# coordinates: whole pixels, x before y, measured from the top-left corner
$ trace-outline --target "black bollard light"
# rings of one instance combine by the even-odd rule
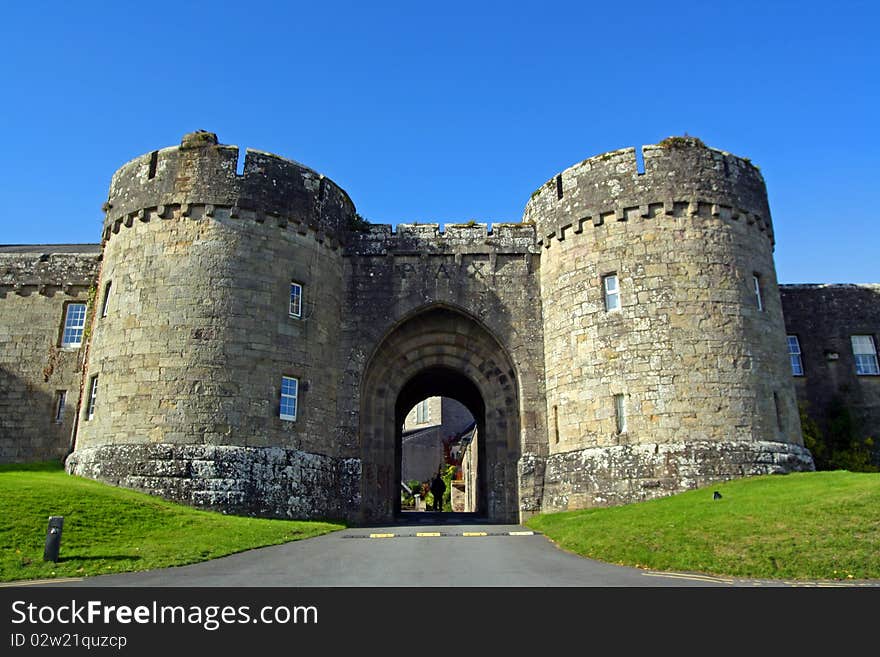
[[[63,524],[63,516],[50,516],[47,531],[43,560],[48,561],[57,562],[59,555]]]

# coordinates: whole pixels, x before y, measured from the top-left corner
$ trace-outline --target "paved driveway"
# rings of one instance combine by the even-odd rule
[[[188,566],[143,572],[101,576],[52,582],[57,586],[117,586],[134,587],[167,586],[199,587],[210,586],[249,587],[405,587],[428,586],[477,587],[662,587],[805,586],[804,582],[790,582],[747,580],[690,573],[664,573],[617,566],[580,557],[559,549],[544,536],[518,525],[411,523],[391,526],[349,529],[318,537],[254,550]],[[818,586],[865,585],[878,586],[878,582],[847,584],[828,582],[813,584]]]

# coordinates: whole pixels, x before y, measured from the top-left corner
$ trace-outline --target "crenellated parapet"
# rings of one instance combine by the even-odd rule
[[[237,171],[239,147],[219,144],[214,133],[196,132],[184,136],[179,146],[165,148],[145,154],[123,165],[113,176],[105,209],[103,239],[138,220],[146,221],[153,217],[168,218],[177,210],[184,216],[197,219],[221,214],[229,218],[307,227],[317,234],[339,240],[355,215],[355,208],[347,193],[326,177],[299,163],[257,150],[247,149],[242,172]]]
[[[443,231],[438,223],[418,224],[400,223],[394,231],[389,224],[369,224],[365,230],[351,233],[347,240],[346,254],[371,256],[380,255],[510,253],[538,253],[534,225],[517,223],[497,223],[490,226],[482,223],[446,224]]]
[[[228,206],[200,203],[180,203],[145,207],[135,212],[126,214],[105,225],[103,236],[105,242],[124,228],[130,228],[137,223],[175,219],[195,222],[214,219],[271,226],[304,236],[309,235],[318,243],[334,251],[339,249],[345,238],[345,230],[327,230],[325,225],[320,222],[312,221],[300,214],[291,215],[284,213],[243,208],[239,206]]]
[[[101,257],[99,245],[30,245],[26,246],[0,246],[0,297],[11,291],[16,294],[30,294],[35,293],[49,297],[59,291],[69,295],[76,295],[79,291],[90,288],[96,281]]]
[[[759,170],[748,160],[723,151],[707,147],[695,138],[672,137],[656,145],[647,145],[642,148],[644,168],[640,169],[635,148],[626,148],[589,158],[561,172],[533,193],[524,211],[523,222],[536,223],[539,240],[545,248],[572,235],[581,234],[585,229],[621,222],[692,216],[742,222],[765,234],[773,246],[774,238],[764,180]]]

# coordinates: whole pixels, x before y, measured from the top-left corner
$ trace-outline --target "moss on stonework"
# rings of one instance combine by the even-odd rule
[[[216,134],[202,130],[198,130],[198,131],[186,134],[181,141],[181,148],[197,148],[205,146],[214,145],[218,145],[218,139]]]
[[[658,143],[658,146],[665,148],[674,148],[697,147],[707,148],[706,147],[705,143],[697,137],[693,137],[688,135],[682,136],[670,136]]]
[[[92,331],[95,320],[94,313],[88,315],[95,307],[95,302],[97,295],[97,286],[94,282],[89,288],[86,303],[87,308],[86,311],[89,318],[87,322],[83,333],[82,344],[84,346],[88,344]]]

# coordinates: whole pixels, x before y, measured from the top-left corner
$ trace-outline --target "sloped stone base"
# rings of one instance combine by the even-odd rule
[[[631,503],[664,496],[721,481],[762,474],[783,474],[796,471],[813,471],[815,466],[810,452],[802,446],[768,441],[748,442],[704,442],[622,446],[585,449],[552,455],[546,459],[542,511],[547,512]]]
[[[79,449],[68,457],[65,468],[69,473],[144,492],[189,505],[233,514],[296,519],[349,519],[355,517],[360,507],[361,465],[359,459],[338,459],[292,449],[156,444],[152,445],[121,445]]]

